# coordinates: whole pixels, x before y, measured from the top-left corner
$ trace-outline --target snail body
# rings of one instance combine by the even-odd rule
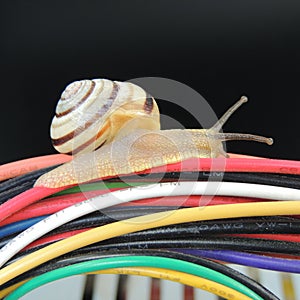
[[[69,85],[63,93],[57,106],[56,113],[51,126],[51,136],[55,148],[63,153],[77,154],[73,160],[43,175],[36,181],[35,186],[42,186],[54,188],[81,183],[100,178],[143,171],[155,167],[178,162],[191,158],[213,158],[226,155],[221,142],[231,140],[249,140],[272,144],[272,139],[249,134],[233,133],[219,133],[227,119],[248,99],[244,96],[228,110],[211,129],[182,129],[160,130],[159,113],[158,107],[154,99],[147,94],[143,89],[131,83],[125,82],[115,82],[103,79],[79,81]]]

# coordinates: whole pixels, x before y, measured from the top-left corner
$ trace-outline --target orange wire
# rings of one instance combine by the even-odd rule
[[[43,168],[58,164],[61,164],[70,161],[73,157],[68,155],[62,154],[54,154],[52,155],[48,155],[30,158],[21,160],[14,162],[8,163],[0,166],[0,181],[4,180],[18,176]]]

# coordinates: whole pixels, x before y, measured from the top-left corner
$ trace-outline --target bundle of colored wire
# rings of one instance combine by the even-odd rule
[[[59,164],[69,160],[67,156],[49,156],[35,160],[35,170],[27,173],[23,170],[32,170],[23,161],[0,167],[0,223],[0,271],[1,297],[16,299],[33,289],[48,282],[71,275],[95,272],[141,274],[176,280],[200,288],[205,287],[219,295],[229,299],[279,299],[265,288],[247,277],[212,260],[286,272],[300,273],[300,249],[299,245],[300,219],[300,162],[247,157],[229,158],[220,164],[214,164],[212,159],[191,159],[185,162],[156,168],[137,174],[113,178],[107,178],[73,187],[53,189],[33,185],[40,176]],[[23,172],[17,172],[18,166],[22,168]],[[224,170],[218,169],[218,165],[224,166]]]

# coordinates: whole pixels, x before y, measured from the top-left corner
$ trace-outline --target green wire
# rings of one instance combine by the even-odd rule
[[[53,195],[50,197],[54,197],[69,194],[84,192],[98,190],[107,190],[108,193],[110,188],[111,189],[120,188],[125,188],[138,186],[148,184],[150,184],[150,182],[131,182],[130,184],[122,182],[94,182],[96,183],[84,184],[77,186],[64,190]]]
[[[58,269],[45,273],[30,280],[18,288],[6,297],[5,300],[16,300],[23,296],[27,293],[47,283],[70,276],[113,268],[132,267],[152,267],[173,270],[195,275],[219,283],[242,293],[255,300],[264,300],[261,297],[250,289],[239,282],[223,274],[211,269],[192,263],[176,259],[154,256],[127,256],[125,257],[120,257],[106,258],[89,261],[76,264]]]

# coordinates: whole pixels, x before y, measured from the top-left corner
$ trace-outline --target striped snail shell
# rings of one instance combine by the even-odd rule
[[[56,113],[52,121],[50,132],[53,145],[58,152],[70,154],[81,154],[86,152],[90,152],[113,140],[128,134],[138,128],[153,130],[160,130],[159,112],[158,107],[154,99],[140,87],[129,82],[120,82],[103,79],[94,79],[92,80],[86,80],[76,81],[68,85],[62,94],[58,102],[56,109]]]

